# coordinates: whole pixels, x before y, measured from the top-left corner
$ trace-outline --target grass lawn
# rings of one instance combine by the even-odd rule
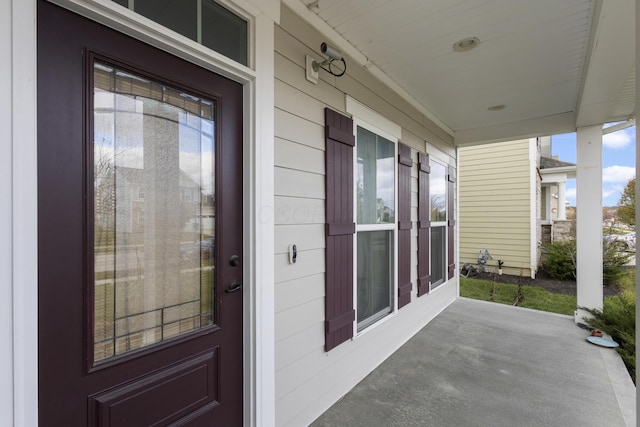
[[[517,285],[493,282],[483,280],[471,279],[460,277],[460,295],[463,297],[487,301],[491,301],[504,304],[513,305],[516,300],[518,287]],[[577,304],[576,296],[552,293],[541,288],[529,286],[522,286],[522,298],[518,306],[545,311],[569,315],[573,315]]]

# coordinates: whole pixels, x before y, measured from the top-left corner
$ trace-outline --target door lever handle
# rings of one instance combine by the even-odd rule
[[[241,283],[237,281],[233,281],[230,285],[225,291],[225,293],[230,293],[235,292],[241,289],[242,288],[242,284]]]

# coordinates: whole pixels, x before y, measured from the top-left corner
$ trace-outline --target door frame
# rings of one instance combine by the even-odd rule
[[[194,42],[167,29],[108,0],[48,0],[78,14],[117,30],[244,85],[244,140],[243,147],[244,177],[244,274],[245,278],[243,336],[245,350],[244,385],[245,426],[269,426],[275,424],[274,319],[274,192],[273,188],[274,124],[274,41],[275,23],[279,22],[280,0],[224,0],[220,1],[248,19],[250,30],[250,67],[243,66]],[[0,92],[8,95],[0,103],[0,135],[6,143],[0,146],[2,179],[0,190],[0,209],[0,232],[8,237],[0,242],[0,274],[4,285],[0,291],[0,339],[11,344],[0,349],[0,377],[13,379],[0,384],[0,412],[8,414],[10,425],[38,426],[38,318],[33,303],[38,291],[37,252],[37,85],[36,61],[37,0],[9,0],[0,4],[2,36],[0,40],[0,59],[11,66],[0,69]]]

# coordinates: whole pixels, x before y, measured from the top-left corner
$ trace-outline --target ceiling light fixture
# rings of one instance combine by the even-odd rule
[[[500,111],[505,109],[506,107],[506,105],[504,104],[499,104],[501,105],[496,105],[488,107],[487,109],[490,111]]]
[[[466,52],[477,47],[480,43],[479,38],[475,37],[469,37],[460,40],[453,45],[453,50],[456,52]]]

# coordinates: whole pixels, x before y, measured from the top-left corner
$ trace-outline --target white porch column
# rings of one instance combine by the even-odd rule
[[[566,220],[566,181],[558,182],[558,199],[557,220]]]
[[[584,307],[602,309],[603,305],[603,291],[602,282],[603,278],[602,217],[602,125],[577,128],[577,166],[576,174],[577,194],[576,198],[577,214],[577,306]],[[575,318],[575,322],[583,322],[582,318],[588,315],[586,311],[578,309]]]

